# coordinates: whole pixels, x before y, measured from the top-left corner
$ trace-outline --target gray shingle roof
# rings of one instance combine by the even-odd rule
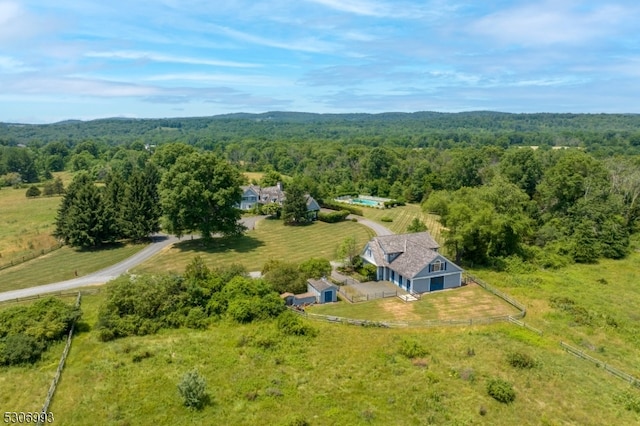
[[[327,289],[337,287],[333,284],[324,279],[309,279],[307,282],[314,288],[319,292],[321,292]]]
[[[379,236],[373,238],[368,245],[371,250],[373,259],[378,266],[387,266],[408,278],[412,278],[421,271],[438,256],[437,250],[439,246],[427,231],[422,233],[403,234]],[[391,261],[386,261],[386,255],[392,255]]]

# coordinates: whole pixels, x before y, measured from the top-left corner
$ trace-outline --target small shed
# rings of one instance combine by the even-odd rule
[[[337,286],[329,282],[325,277],[321,279],[308,279],[307,284],[308,293],[314,294],[316,299],[316,303],[323,304],[323,303],[336,302],[337,300],[337,294],[338,290]]]
[[[299,294],[293,296],[292,300],[292,304],[293,306],[297,306],[308,305],[316,303],[316,295],[310,292]]]

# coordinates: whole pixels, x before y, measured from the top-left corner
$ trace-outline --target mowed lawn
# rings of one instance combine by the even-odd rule
[[[475,284],[470,284],[459,288],[425,294],[420,300],[412,302],[405,302],[396,297],[381,299],[353,304],[343,301],[331,304],[317,305],[308,308],[307,311],[311,313],[374,321],[397,321],[415,323],[437,320],[458,320],[477,319],[517,314],[518,310],[509,304]]]
[[[207,245],[199,240],[189,240],[178,243],[134,269],[133,273],[148,273],[171,272],[182,273],[187,264],[196,256],[201,256],[209,267],[223,266],[235,263],[243,265],[248,271],[260,271],[265,262],[271,259],[299,262],[314,257],[334,259],[337,247],[346,237],[354,236],[360,248],[373,236],[373,231],[362,225],[349,221],[332,224],[317,222],[307,226],[284,226],[282,221],[266,219],[258,222],[254,230],[249,230],[243,237],[217,238]]]
[[[417,217],[425,223],[430,233],[438,243],[443,244],[442,234],[441,236],[442,227],[438,221],[438,216],[424,213],[419,205],[413,204],[387,209],[382,209],[362,207],[364,217],[381,224],[388,228],[395,233],[399,234],[407,232],[407,228],[413,219]],[[391,218],[393,222],[387,222],[381,221],[383,217]]]
[[[116,245],[98,250],[77,250],[67,246],[16,266],[0,271],[0,292],[8,291],[73,279],[77,276],[83,276],[113,265],[133,255],[143,248],[145,244],[128,244],[124,245]]]

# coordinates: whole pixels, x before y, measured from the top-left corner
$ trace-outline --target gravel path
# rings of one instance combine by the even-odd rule
[[[166,235],[153,236],[152,242],[146,247],[134,255],[114,265],[88,275],[70,280],[43,285],[0,293],[0,302],[43,294],[71,290],[77,288],[94,285],[101,285],[120,276],[132,268],[152,257],[167,247],[179,241],[178,237]],[[394,233],[382,225],[361,217],[351,216],[349,217],[356,217],[359,223],[372,229],[378,235],[390,235]],[[247,227],[249,231],[254,229],[257,222],[266,216],[250,216],[242,219],[243,224]],[[251,277],[260,277],[260,271],[250,272]],[[182,238],[188,238],[191,236],[186,236]]]

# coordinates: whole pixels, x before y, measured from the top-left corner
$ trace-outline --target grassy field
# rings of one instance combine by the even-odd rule
[[[306,310],[311,313],[338,316],[349,318],[376,321],[400,321],[412,323],[433,320],[460,320],[492,317],[517,314],[518,310],[475,284],[471,284],[460,288],[423,295],[422,300],[406,303],[396,297],[388,298],[353,304],[346,302],[312,306]]]
[[[441,232],[442,228],[435,215],[427,214],[422,211],[419,205],[413,204],[387,209],[381,209],[362,207],[364,213],[364,217],[371,220],[379,223],[385,226],[395,233],[405,233],[412,220],[417,217],[425,223],[429,231],[436,241],[442,244]],[[392,218],[392,222],[385,222],[381,220],[384,217]]]
[[[60,196],[29,199],[25,196],[27,187],[17,189],[5,187],[0,190],[0,265],[8,264],[15,259],[20,259],[24,256],[40,252],[43,249],[48,249],[56,245],[57,241],[51,235],[55,228],[54,223],[58,207],[62,199]],[[71,182],[71,174],[64,172],[54,173],[54,177],[60,177],[66,187]]]
[[[583,350],[587,353],[640,378],[640,353],[637,349],[640,344],[640,293],[638,289],[638,272],[640,268],[640,253],[635,251],[625,260],[602,260],[596,265],[572,265],[559,270],[537,271],[529,273],[501,273],[484,270],[471,271],[476,275],[498,286],[528,306],[527,320],[531,325],[544,330],[545,334],[557,341],[562,340]],[[553,305],[552,298],[564,298],[570,300],[573,304],[564,308]]]
[[[484,424],[501,425],[524,424],[572,424],[589,425],[638,423],[640,417],[622,408],[615,398],[628,389],[628,385],[548,344],[545,340],[506,323],[487,326],[416,330],[379,329],[311,322],[320,332],[314,339],[278,335],[272,322],[240,326],[221,322],[204,331],[166,330],[154,336],[128,338],[101,344],[91,329],[95,323],[97,308],[104,294],[83,297],[84,324],[75,339],[51,409],[60,424],[107,424],[111,425],[186,424],[220,424],[247,425],[259,424],[288,425],[295,419],[306,419],[311,425],[407,424]],[[14,411],[33,410],[40,407],[62,348],[60,344],[34,367],[0,369],[0,405]],[[196,367],[207,380],[212,404],[198,413],[182,407],[176,387],[182,375]],[[498,376],[514,384],[517,395],[514,403],[505,406],[491,399],[485,392],[487,380]],[[538,362],[532,370],[519,370],[507,365],[506,356],[511,351],[526,352]],[[398,353],[402,340],[414,341],[428,352],[420,359],[409,360]]]
[[[107,267],[126,259],[146,246],[142,244],[128,244],[126,245],[118,245],[99,250],[77,250],[67,246],[32,260],[4,270],[0,270],[0,292],[18,289],[76,278],[76,271],[78,276],[83,276]]]
[[[362,246],[374,235],[370,229],[353,222],[346,222],[331,224],[316,222],[309,226],[295,227],[285,227],[282,221],[266,219],[258,222],[255,230],[250,230],[245,236],[237,238],[216,239],[208,246],[197,240],[178,243],[134,269],[135,273],[152,272],[182,272],[187,264],[196,256],[202,256],[209,266],[223,265],[237,263],[244,265],[248,271],[259,271],[268,259],[278,259],[297,262],[313,257],[334,258],[336,248],[346,237],[355,236],[358,243]]]

